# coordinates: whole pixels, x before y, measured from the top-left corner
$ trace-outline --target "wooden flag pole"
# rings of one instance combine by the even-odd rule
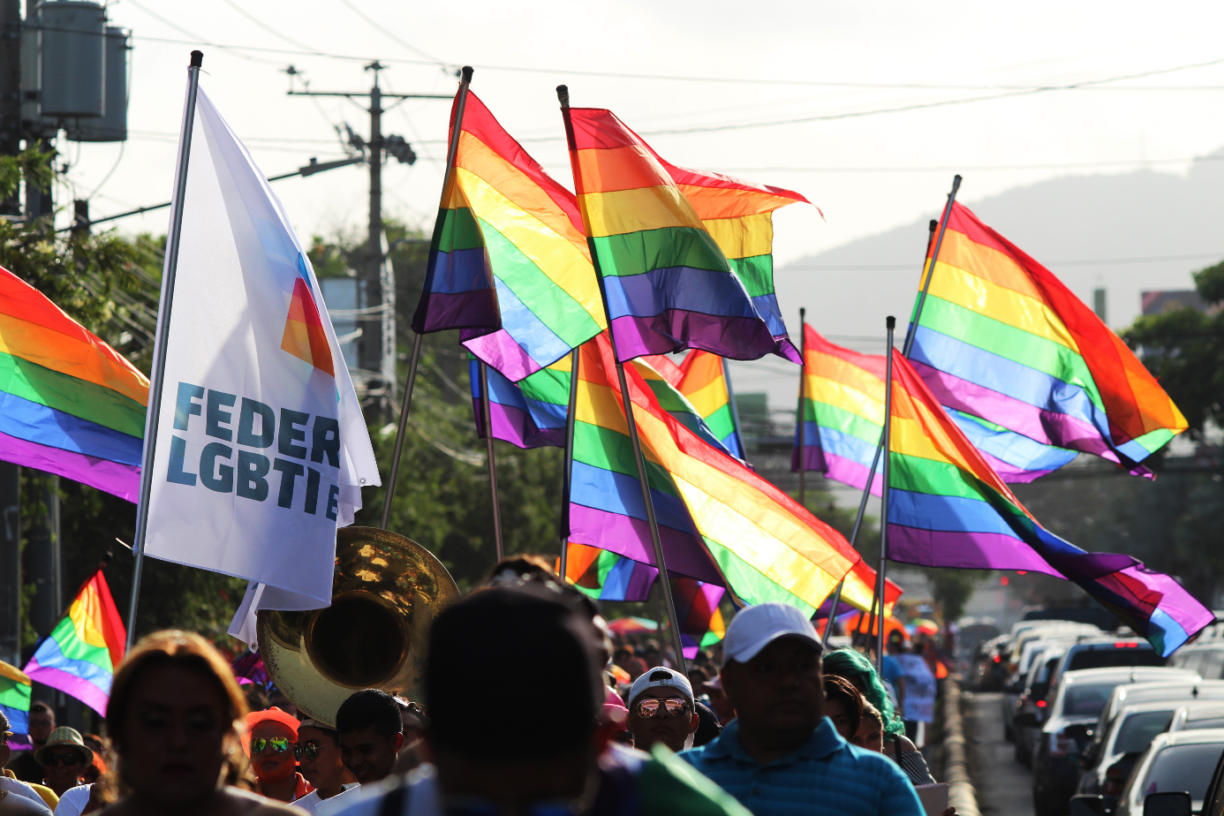
[[[806,467],[805,434],[806,362],[806,333],[805,308],[800,307],[800,321],[801,379],[796,417],[797,429],[798,493],[798,503],[806,509],[805,496],[805,471]]]
[[[902,354],[908,359],[915,339],[916,333],[942,244],[947,226],[962,179],[959,174],[954,176],[953,182],[940,223],[933,253],[931,254],[924,281],[917,303],[912,321],[908,329],[905,341],[903,345]]]
[[[877,582],[876,600],[873,600],[873,607],[879,606],[879,624],[877,634],[877,647],[876,664],[877,672],[882,675],[882,664],[884,641],[883,611],[886,574],[888,514],[890,492],[890,438],[891,426],[893,349],[895,325],[895,317],[889,315],[886,319],[887,335],[886,356],[885,406],[882,448],[884,452],[882,467],[881,538],[881,546]]]
[[[622,401],[640,484],[664,601],[671,625],[671,633],[677,668],[683,674],[687,675],[677,611],[675,607],[647,474],[634,414],[632,398],[629,391],[623,364],[619,358],[598,255],[595,245],[588,234],[587,240],[600,289],[609,328],[608,333],[615,359]],[[580,178],[580,170],[574,162],[576,157],[576,146],[569,106],[569,93],[566,85],[559,85],[556,90],[561,107],[576,185]]]
[[[203,54],[195,49],[191,54],[188,76],[188,87],[181,129],[170,229],[165,254],[165,262],[156,330],[152,372],[144,433],[140,492],[133,549],[135,560],[127,626],[125,653],[130,651],[134,643],[148,521],[148,505],[151,493],[167,352],[167,346],[181,238],[188,174],[200,74]]]
[[[424,338],[419,332],[414,339],[414,346],[402,402],[395,445],[387,483],[385,489],[384,504],[380,525],[381,529],[388,529],[392,502],[394,495],[410,409]],[[473,67],[463,66],[455,111],[455,122],[450,134],[442,199],[444,204],[450,189],[467,96],[473,73]],[[423,291],[422,298],[427,295]]]
[[[504,554],[503,533],[502,529],[496,475],[494,439],[491,414],[491,401],[488,383],[488,372],[486,362],[478,361],[484,431],[487,445],[487,461],[490,484],[492,509],[496,551],[496,560],[500,563]]]
[[[572,475],[574,448],[574,441],[580,365],[580,347],[575,347],[571,354],[571,379],[566,420],[566,433],[563,468],[563,489],[559,536],[560,540],[560,576],[563,582],[567,580],[567,561],[570,532],[570,519],[569,510],[572,485]]]

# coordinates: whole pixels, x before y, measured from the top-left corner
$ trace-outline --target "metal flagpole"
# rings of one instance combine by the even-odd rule
[[[566,434],[563,469],[563,492],[559,534],[561,551],[560,558],[560,576],[563,582],[567,580],[567,560],[570,531],[570,519],[569,510],[572,482],[573,453],[580,366],[580,347],[575,347],[571,354],[571,377],[566,424]]]
[[[881,544],[876,595],[879,603],[873,601],[873,606],[879,606],[879,624],[877,634],[877,671],[882,675],[882,664],[884,637],[883,608],[886,574],[888,516],[890,486],[890,450],[892,378],[895,317],[890,316],[886,318],[887,335],[886,356],[885,403],[883,439],[882,448],[885,453],[882,466],[881,539]]]
[[[728,401],[736,439],[738,443],[740,456],[746,463],[747,457],[743,431],[736,402],[727,359],[722,357],[722,366]]]
[[[654,507],[634,415],[632,399],[628,388],[624,367],[617,354],[616,343],[597,251],[589,235],[588,243],[599,283],[609,328],[608,333],[616,363],[622,403],[633,449],[635,462],[642,493],[664,600],[670,620],[673,645],[678,668],[683,674],[687,674],[676,610],[674,603]],[[557,88],[558,99],[561,105],[571,160],[575,159],[576,147],[569,107],[569,95],[567,86],[560,84]],[[572,166],[576,184],[580,178],[580,172],[576,164]]]
[[[479,361],[479,372],[484,430],[487,444],[487,455],[491,494],[497,561],[503,559],[503,537],[497,488],[494,446],[494,438],[491,415],[491,402],[489,390],[487,366],[484,361]]]
[[[948,222],[962,178],[955,174],[951,191],[948,196],[944,212],[941,219],[937,237],[935,241],[934,251],[931,255],[924,282],[917,303],[912,321],[907,331],[907,335],[903,347],[902,354],[908,359],[914,340],[937,261]]]
[[[393,456],[385,491],[384,504],[380,526],[383,530],[388,528],[391,508],[405,436],[407,424],[424,337],[416,333],[408,377],[405,386]],[[461,131],[466,99],[474,68],[465,65],[462,69],[455,111],[455,120],[449,140],[443,195],[443,201],[449,191],[453,175],[454,163]]]
[[[188,177],[188,165],[191,148],[200,74],[203,53],[195,49],[191,54],[188,76],[188,88],[181,128],[170,227],[165,254],[165,261],[157,323],[142,455],[141,483],[133,548],[135,559],[127,628],[125,653],[131,650],[134,643],[148,519],[148,504],[150,499],[167,352],[166,348],[172,308],[183,219],[183,207]]]
[[[800,329],[801,373],[801,380],[796,417],[797,425],[797,453],[799,486],[798,491],[798,503],[806,509],[805,496],[805,469],[806,464],[805,449],[805,413],[806,381],[806,333],[805,308],[800,307],[801,325]]]
[[[870,491],[879,462],[884,440],[882,431],[880,441],[877,445],[861,500],[852,532],[849,542],[851,547],[855,546],[857,538],[865,513]],[[933,218],[929,225],[929,231],[927,252],[929,256],[939,222]],[[831,616],[838,606],[844,585],[844,580],[838,584],[833,597]],[[822,637],[822,645],[826,646],[831,628],[831,617]],[[872,619],[874,619],[874,596],[873,594]],[[861,633],[863,620],[861,617],[859,629]],[[924,258],[924,269],[926,262]]]

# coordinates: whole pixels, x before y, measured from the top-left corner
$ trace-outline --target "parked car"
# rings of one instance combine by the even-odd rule
[[[1158,681],[1174,673],[1175,679],[1194,680],[1195,675],[1163,667],[1145,667],[1127,666],[1066,671],[1055,681],[1047,717],[1034,748],[1032,767],[1034,801],[1037,813],[1043,816],[1063,813],[1079,781],[1082,754],[1093,736],[1095,727],[1115,688],[1125,684]],[[1075,644],[1060,660],[1060,665],[1066,665],[1068,656],[1081,644]],[[1033,726],[1035,722],[1017,718],[1017,725]]]
[[[1216,766],[1224,753],[1224,729],[1209,729],[1159,734],[1137,764],[1119,797],[1113,816],[1143,816],[1145,800],[1150,794],[1185,792],[1189,794],[1192,812],[1201,813]]]
[[[1029,675],[1034,667],[1042,662],[1046,654],[1057,644],[1064,644],[1074,642],[1076,635],[1051,634],[1042,639],[1031,641],[1023,647],[1015,670],[1004,687],[1001,697],[1002,714],[1005,740],[1014,741],[1016,736],[1013,725],[1013,720],[1020,707],[1020,700],[1028,688]]]
[[[1050,680],[1057,665],[1067,647],[1066,643],[1057,643],[1049,646],[1043,653],[1030,672],[1025,691],[1017,701],[1018,706],[1015,717],[1032,714],[1032,726],[1015,725],[1014,755],[1017,761],[1027,766],[1031,763],[1033,747],[1041,731],[1050,703]],[[1028,722],[1031,718],[1024,716],[1024,722]]]
[[[1168,700],[1128,705],[1122,709],[1109,727],[1103,739],[1092,741],[1085,749],[1083,758],[1084,768],[1076,791],[1081,794],[1103,794],[1106,809],[1112,810],[1133,768],[1156,736],[1166,731],[1177,709],[1177,704]]]
[[[1186,646],[1182,647],[1169,658],[1169,665],[1196,671],[1206,679],[1224,679],[1224,642],[1216,639],[1205,644]]]
[[[1166,660],[1153,650],[1149,643],[1133,638],[1116,638],[1102,637],[1098,638],[1081,639],[1064,654],[1051,679],[1051,686],[1056,688],[1062,675],[1069,671],[1120,666],[1166,666]]]
[[[1224,728],[1224,702],[1206,700],[1179,707],[1174,713],[1167,730],[1171,733],[1188,730],[1199,730],[1211,728]]]
[[[1224,701],[1224,681],[1209,681],[1200,679],[1195,673],[1166,667],[1166,672],[1160,675],[1161,679],[1154,682],[1142,682],[1118,686],[1102,711],[1097,725],[1093,730],[1097,740],[1103,738],[1115,718],[1123,707],[1146,702],[1171,701],[1179,705],[1186,705],[1200,701]]]

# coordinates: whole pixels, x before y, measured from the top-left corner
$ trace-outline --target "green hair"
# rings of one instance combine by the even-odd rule
[[[843,648],[827,653],[823,659],[823,670],[825,674],[843,677],[862,690],[865,700],[878,709],[884,719],[884,730],[887,735],[899,736],[905,734],[905,727],[897,712],[893,701],[871,662],[862,654],[852,649]]]

